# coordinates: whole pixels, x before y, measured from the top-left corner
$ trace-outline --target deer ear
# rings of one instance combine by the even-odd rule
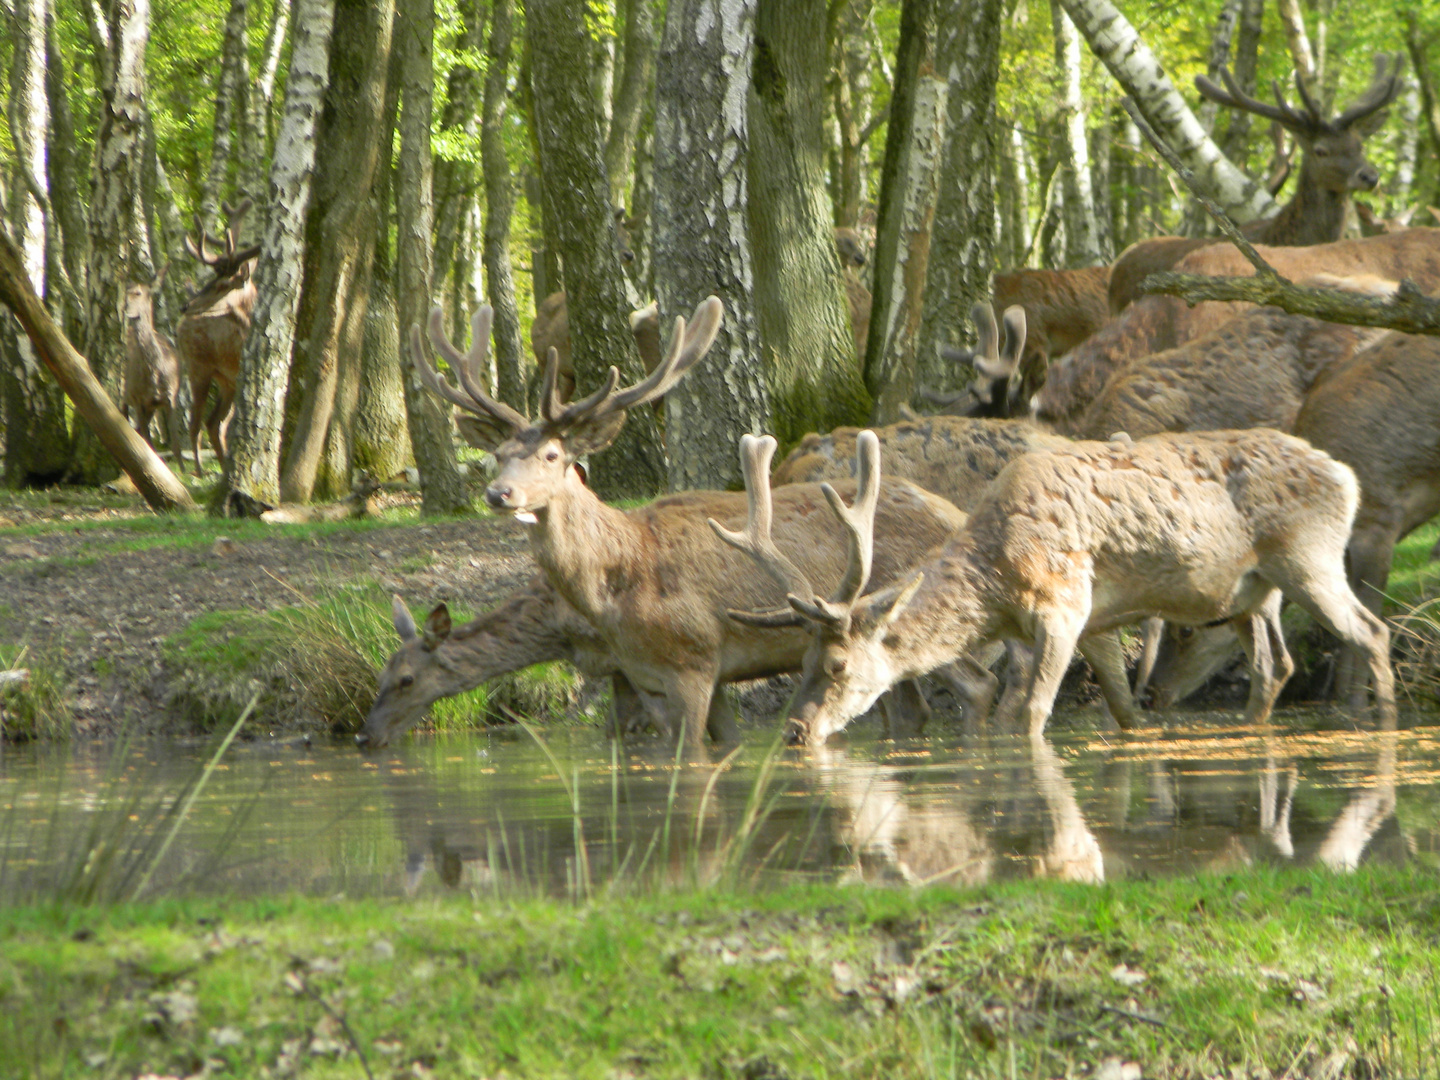
[[[868,623],[877,631],[886,629],[894,623],[908,607],[924,580],[924,573],[917,573],[902,586],[894,587],[875,595],[866,613]]]
[[[622,410],[596,418],[583,417],[565,432],[562,437],[566,450],[573,459],[598,452],[609,446],[618,435],[626,419],[627,411]]]
[[[424,628],[424,643],[426,648],[432,650],[447,638],[451,631],[452,624],[447,605],[442,602],[437,604],[427,617]]]
[[[1367,139],[1381,129],[1387,121],[1389,110],[1382,108],[1359,119],[1349,126],[1349,131],[1363,141]]]
[[[395,628],[403,642],[409,642],[417,638],[417,629],[413,617],[401,598],[397,594],[392,597],[392,617]]]
[[[455,416],[456,425],[463,439],[470,445],[480,449],[492,452],[508,438],[510,433],[508,429],[503,430],[486,416],[481,416],[456,410]]]

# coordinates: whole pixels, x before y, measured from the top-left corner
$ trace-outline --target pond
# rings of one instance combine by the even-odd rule
[[[723,762],[679,766],[658,742],[619,749],[593,728],[506,728],[464,737],[412,736],[378,754],[362,755],[351,744],[263,740],[233,744],[198,793],[195,785],[214,745],[141,739],[122,744],[6,748],[0,760],[0,903],[57,896],[110,898],[163,894],[414,896],[457,889],[500,895],[583,896],[605,890],[717,883],[756,889],[797,881],[978,884],[992,878],[1043,875],[1093,882],[1143,875],[1188,874],[1272,863],[1322,864],[1342,873],[1367,860],[1431,860],[1440,848],[1440,728],[1317,730],[1314,716],[1288,712],[1265,731],[1239,727],[1233,714],[1175,713],[1164,724],[1125,737],[1061,721],[1043,742],[994,731],[905,742],[870,740],[862,727],[847,743],[805,753],[776,747],[772,731],[757,729]]]

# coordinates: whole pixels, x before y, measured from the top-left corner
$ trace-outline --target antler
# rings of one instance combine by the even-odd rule
[[[847,530],[849,554],[846,573],[829,603],[833,605],[842,605],[848,609],[862,594],[872,569],[874,518],[879,495],[880,453],[879,440],[873,431],[864,430],[857,437],[858,486],[854,506],[847,508],[836,490],[828,483],[822,484],[822,490],[833,511]]]
[[[472,344],[468,353],[462,354],[449,340],[444,330],[442,308],[438,304],[431,309],[428,323],[432,345],[455,371],[463,389],[458,389],[442,378],[425,357],[419,327],[411,327],[411,347],[413,360],[424,382],[432,392],[467,411],[491,419],[506,435],[513,435],[530,426],[527,418],[512,407],[491,399],[482,388],[479,371],[488,354],[493,309],[487,305],[479,307],[472,317]]]
[[[777,444],[773,436],[757,437],[747,434],[740,439],[740,455],[747,496],[747,521],[743,532],[727,530],[713,518],[707,519],[710,526],[723,541],[751,556],[788,597],[807,598],[814,595],[814,590],[804,573],[775,546],[772,538],[773,504],[770,485],[770,466]],[[789,607],[769,612],[733,612],[733,616],[752,625],[771,627],[800,625],[804,619],[795,609]]]
[[[561,406],[554,394],[554,370],[558,361],[553,354],[547,364],[546,392],[542,393],[542,416],[558,426],[569,426],[581,420],[592,421],[645,404],[662,396],[677,383],[684,373],[704,356],[718,332],[723,316],[723,303],[712,295],[698,305],[688,329],[684,319],[677,317],[669,353],[647,378],[625,390],[615,390],[619,377],[618,369],[612,366],[602,387],[584,399]]]
[[[1227,67],[1221,66],[1220,73],[1225,86],[1223,90],[1204,75],[1196,75],[1195,85],[1202,94],[1220,104],[1252,113],[1280,123],[1286,127],[1310,130],[1324,123],[1323,116],[1317,113],[1312,117],[1302,114],[1287,103],[1277,80],[1272,84],[1276,105],[1271,105],[1247,94],[1240,88]],[[1297,84],[1301,86],[1301,92],[1309,107],[1308,97],[1297,72]]]
[[[1394,69],[1387,72],[1389,55],[1382,52],[1374,56],[1374,73],[1371,86],[1332,122],[1337,129],[1344,129],[1392,103],[1401,90],[1400,74],[1403,66],[1403,57],[1396,55]]]

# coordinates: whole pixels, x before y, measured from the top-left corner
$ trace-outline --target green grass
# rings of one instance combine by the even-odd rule
[[[61,740],[71,736],[73,716],[62,657],[58,646],[48,650],[35,649],[27,645],[0,645],[0,671],[23,668],[29,672],[28,680],[18,687],[0,688],[0,741]]]
[[[376,694],[376,675],[399,644],[391,619],[391,599],[382,586],[368,578],[329,585],[296,605],[267,612],[219,611],[201,615],[165,642],[164,657],[173,675],[173,699],[202,730],[232,723],[254,693],[262,695],[257,713],[279,723],[354,732],[363,721]],[[563,664],[546,664],[493,681],[471,692],[440,701],[431,709],[434,726],[440,730],[466,729],[501,719],[503,710],[522,715],[559,715],[575,710],[582,680]],[[451,611],[457,623],[470,617],[461,607]]]
[[[570,904],[466,894],[422,903],[299,899],[164,901],[103,907],[19,907],[0,911],[0,1053],[19,1076],[189,1074],[205,1069],[230,1075],[399,1076],[850,1078],[1081,1076],[1111,1057],[1140,1064],[1146,1077],[1273,1076],[1435,1076],[1438,1069],[1437,880],[1429,873],[1375,867],[1347,877],[1293,870],[1092,886],[1020,880],[966,892],[936,888],[910,892],[814,886],[757,895],[694,891]]]

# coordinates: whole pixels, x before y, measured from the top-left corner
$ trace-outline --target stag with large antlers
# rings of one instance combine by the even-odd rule
[[[1371,86],[1339,115],[1329,119],[1315,101],[1297,71],[1295,80],[1302,104],[1298,108],[1288,103],[1278,82],[1273,85],[1274,105],[1243,93],[1227,68],[1221,68],[1224,89],[1202,75],[1196,77],[1197,90],[1214,102],[1268,119],[1293,135],[1303,152],[1293,198],[1273,217],[1250,223],[1244,230],[1253,242],[1274,246],[1307,246],[1340,240],[1353,192],[1374,190],[1380,178],[1376,167],[1365,158],[1364,141],[1384,124],[1385,110],[1401,90],[1400,59],[1377,53]],[[1112,268],[1109,286],[1110,309],[1117,313],[1140,296],[1139,287],[1149,274],[1170,269],[1189,252],[1216,242],[1211,238],[1162,237],[1135,243],[1118,257]]]
[[[1393,720],[1395,709],[1387,627],[1362,605],[1346,581],[1344,553],[1359,497],[1353,472],[1300,440],[1264,429],[1254,431],[1157,436],[1137,442],[1122,438],[1022,456],[1000,475],[966,526],[906,580],[862,597],[871,542],[866,506],[846,507],[835,493],[827,497],[850,537],[849,588],[827,601],[812,592],[787,594],[789,607],[812,627],[813,640],[787,722],[788,740],[820,740],[842,727],[898,679],[915,677],[987,642],[1013,636],[1032,643],[1035,656],[1021,712],[1033,734],[1041,733],[1079,637],[1156,615],[1184,625],[1231,621],[1245,645],[1253,676],[1247,718],[1262,723],[1293,668],[1278,621],[1282,592],[1367,657],[1382,719]]]
[[[223,242],[208,236],[200,219],[196,220],[198,240],[186,236],[187,251],[212,271],[212,277],[187,303],[176,331],[176,344],[184,360],[192,396],[188,440],[198,475],[200,471],[199,434],[203,423],[217,456],[224,460],[225,434],[230,418],[243,348],[257,296],[252,274],[261,248],[257,245],[238,248],[241,225],[252,204],[248,198],[235,207],[224,206],[229,225]],[[206,411],[212,385],[216,390],[215,404]]]
[[[410,335],[415,364],[431,390],[463,410],[467,438],[495,452],[501,471],[485,493],[489,506],[526,524],[536,560],[559,595],[593,626],[631,685],[646,697],[655,725],[683,738],[696,754],[718,683],[796,670],[804,653],[806,636],[797,629],[770,630],[743,626],[728,619],[727,611],[780,600],[780,594],[754,563],[715,537],[703,523],[711,516],[733,527],[745,518],[747,499],[738,493],[685,491],[625,513],[607,506],[585,485],[576,465],[581,455],[602,451],[618,433],[628,411],[658,398],[704,355],[719,328],[723,308],[713,296],[698,307],[691,325],[677,318],[669,351],[653,373],[634,387],[617,390],[618,372],[612,368],[603,387],[583,399],[565,404],[555,394],[557,358],[549,357],[538,423],[488,396],[480,382],[492,324],[490,308],[481,308],[473,318],[471,350],[463,354],[445,338],[441,310],[432,311],[429,326],[432,345],[457,374],[458,386],[442,378],[426,360],[418,327]],[[889,480],[876,498],[874,575],[877,581],[892,581],[965,520],[947,501],[902,480]],[[775,516],[785,530],[785,552],[810,578],[830,584],[839,579],[847,560],[844,532],[825,509],[818,485],[794,485],[776,497]],[[768,472],[773,443],[754,449],[745,466],[750,473]]]

